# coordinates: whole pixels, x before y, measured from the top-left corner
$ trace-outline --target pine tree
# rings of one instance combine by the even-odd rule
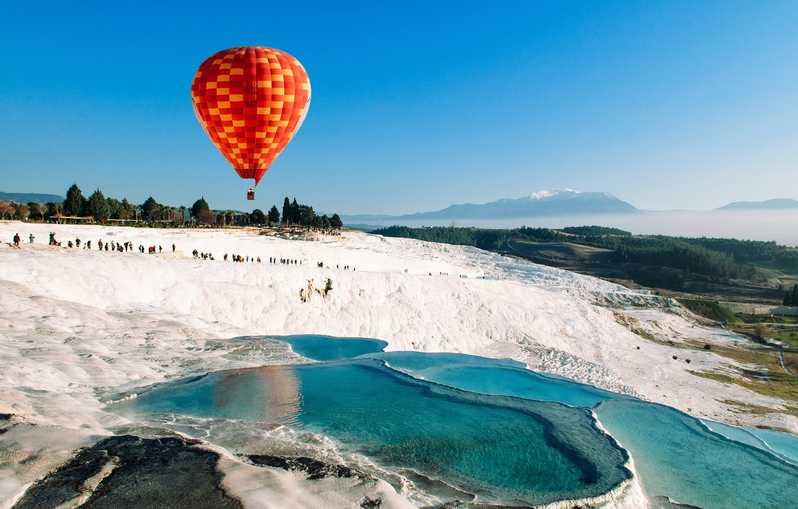
[[[157,219],[160,211],[161,207],[154,198],[150,196],[141,206],[144,219],[148,221],[153,221]]]
[[[272,206],[268,213],[268,221],[269,225],[276,224],[278,224],[280,220],[280,215],[279,211],[276,206]]]
[[[83,211],[85,199],[79,187],[75,183],[67,190],[66,198],[63,204],[63,210],[65,215],[74,216],[80,215]]]
[[[36,202],[30,202],[27,204],[30,212],[28,217],[35,219],[38,217],[39,219],[43,219],[43,209],[40,203]]]
[[[120,219],[122,205],[120,201],[114,198],[108,197],[106,200],[108,206],[109,214],[109,218]]]
[[[129,202],[126,198],[123,198],[120,205],[119,214],[119,219],[131,219],[135,217],[135,211],[133,206]]]
[[[314,226],[315,224],[316,214],[312,207],[305,205],[297,205],[298,219],[298,223],[303,226]]]
[[[98,188],[89,198],[87,204],[87,212],[99,222],[105,222],[109,217],[109,208],[108,203],[103,194]]]
[[[252,224],[258,224],[258,225],[266,223],[266,215],[259,209],[254,209],[250,216],[250,220]]]
[[[210,221],[211,215],[208,203],[203,196],[192,205],[191,210],[191,214],[198,222],[205,223],[209,223]]]

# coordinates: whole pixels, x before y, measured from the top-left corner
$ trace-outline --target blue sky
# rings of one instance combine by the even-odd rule
[[[298,8],[291,2],[145,2],[12,2],[4,6],[0,26],[3,60],[0,79],[0,190],[62,193],[75,180],[87,192],[99,187],[107,194],[142,201],[150,194],[165,203],[188,204],[203,194],[214,207],[252,208],[242,198],[248,182],[239,179],[193,118],[189,90],[195,67],[216,50],[241,45],[263,45],[284,49],[303,61],[313,85],[313,100],[305,124],[262,181],[255,206],[267,207],[287,193],[324,211],[394,213],[434,209],[461,202],[481,202],[525,195],[540,189],[565,188],[611,192],[643,209],[710,208],[735,200],[798,197],[798,1],[706,1],[529,1],[519,2],[302,2]]]

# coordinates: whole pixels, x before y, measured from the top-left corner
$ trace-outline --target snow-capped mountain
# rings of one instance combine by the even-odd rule
[[[541,216],[556,216],[602,214],[627,214],[641,212],[632,205],[608,193],[598,192],[582,192],[570,189],[563,190],[547,190],[535,192],[521,198],[501,199],[492,202],[480,204],[465,203],[452,205],[441,210],[397,216],[349,216],[344,219],[349,222],[358,221],[397,219],[406,220],[427,220],[502,219]]]

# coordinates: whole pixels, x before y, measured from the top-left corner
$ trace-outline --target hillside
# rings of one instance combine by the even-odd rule
[[[51,202],[60,203],[65,199],[61,196],[52,194],[34,193],[14,193],[0,192],[0,201],[11,201],[19,203],[28,203],[30,202],[43,203]]]
[[[746,201],[732,202],[716,210],[789,210],[798,209],[798,200],[783,198],[760,201]]]

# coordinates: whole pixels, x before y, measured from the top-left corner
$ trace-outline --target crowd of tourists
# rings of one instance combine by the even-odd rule
[[[137,247],[130,241],[121,242],[114,240],[104,242],[101,238],[94,244],[91,240],[83,241],[79,238],[67,240],[65,245],[63,241],[57,239],[55,232],[49,232],[48,246],[63,247],[71,249],[77,249],[92,250],[95,245],[98,251],[125,253],[137,251],[142,254],[161,254],[164,250],[163,245],[154,244],[146,246],[140,243]],[[235,253],[230,254],[226,253],[222,256],[225,262],[230,261],[237,263],[263,263],[260,256],[243,255]],[[303,265],[303,260],[299,259],[269,256],[268,264],[293,265]],[[201,252],[194,248],[192,255],[194,259],[214,261],[216,260],[212,252]],[[21,241],[21,236],[17,233],[12,237],[13,247],[20,247]],[[28,237],[30,245],[35,243],[35,236],[32,232]],[[323,268],[332,268],[319,260],[316,267]],[[177,252],[177,245],[173,243],[167,249],[171,248],[172,254]],[[344,270],[355,270],[354,266],[343,265]],[[340,265],[336,264],[336,269],[341,269]]]

